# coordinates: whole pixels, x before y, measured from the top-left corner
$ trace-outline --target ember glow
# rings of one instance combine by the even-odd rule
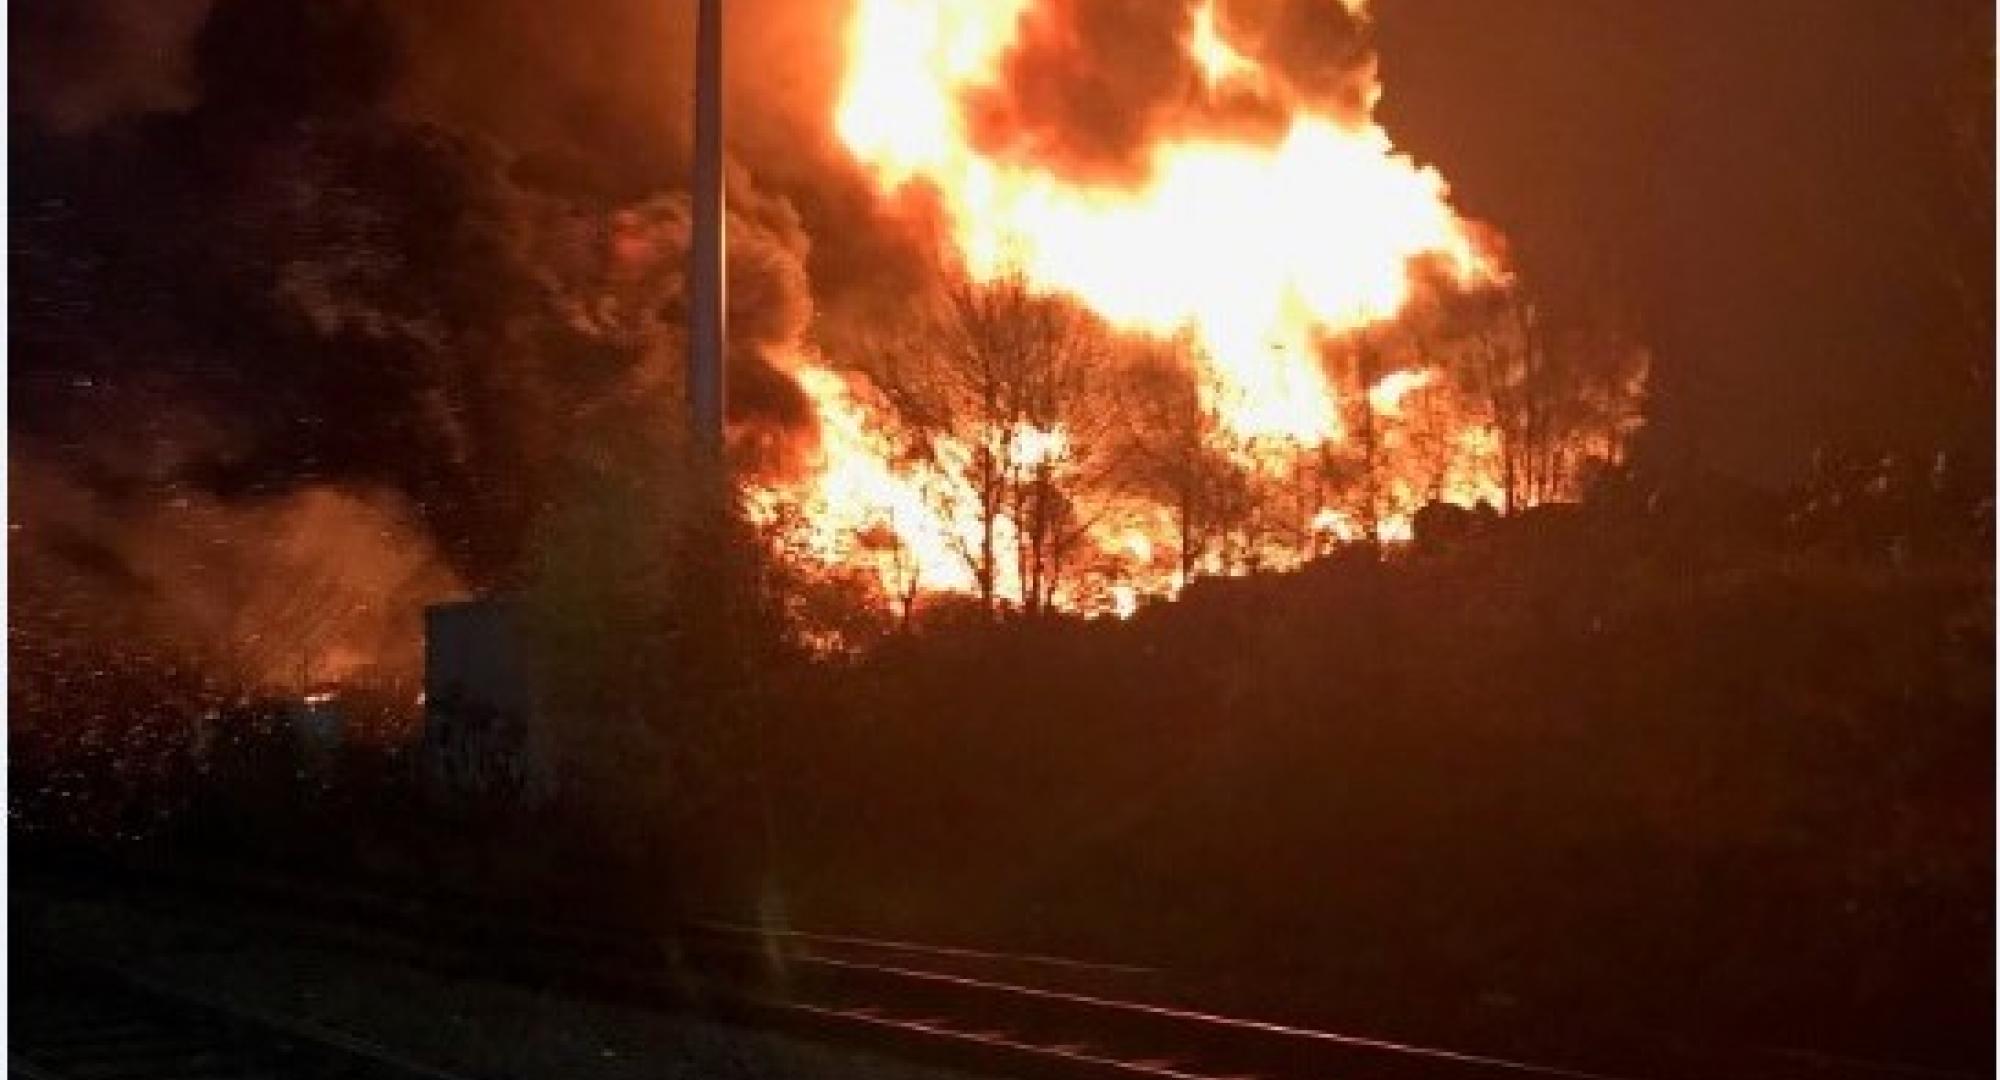
[[[1331,354],[1345,338],[1396,319],[1411,299],[1413,265],[1467,289],[1503,285],[1508,277],[1477,231],[1453,211],[1443,177],[1399,152],[1370,115],[1379,94],[1369,67],[1359,115],[1332,115],[1307,103],[1229,38],[1215,0],[1192,5],[1181,38],[1197,104],[1224,94],[1247,95],[1277,112],[1281,123],[1252,132],[1170,127],[1147,144],[1137,179],[1080,180],[1017,150],[1003,157],[981,150],[969,130],[967,101],[1000,85],[1035,0],[858,0],[847,31],[847,70],[833,118],[839,137],[890,202],[905,199],[937,216],[963,272],[977,282],[1015,276],[1041,292],[1071,298],[1124,334],[1191,341],[1197,380],[1230,457],[1267,480],[1351,442]],[[848,566],[879,554],[885,533],[925,590],[965,591],[969,578],[964,554],[973,524],[942,511],[936,489],[954,479],[897,463],[883,432],[891,422],[856,382],[808,364],[800,376],[823,421],[819,469],[777,498],[798,506],[819,557]],[[1455,411],[1442,430],[1402,430],[1412,395],[1443,382],[1416,355],[1380,366],[1363,388],[1381,452],[1394,457],[1427,446],[1428,477],[1390,479],[1372,513],[1325,503],[1296,508],[1290,540],[1247,542],[1234,562],[1210,551],[1195,561],[1205,573],[1296,563],[1325,542],[1369,534],[1393,540],[1409,536],[1408,514],[1432,497],[1468,504],[1495,495],[1493,442],[1465,403],[1430,400],[1425,423],[1436,429],[1440,407]],[[1096,587],[1065,590],[1065,606],[1127,614],[1142,596],[1172,592],[1181,581],[1159,509],[1136,500],[1090,526],[1104,572]],[[1065,458],[1065,431],[1020,431],[1007,450],[1018,466]]]

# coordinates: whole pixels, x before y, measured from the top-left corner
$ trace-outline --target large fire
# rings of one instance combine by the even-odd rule
[[[1359,117],[1318,112],[1228,39],[1213,0],[1192,6],[1181,41],[1202,94],[1245,93],[1283,109],[1282,125],[1256,135],[1207,132],[1161,135],[1147,147],[1138,181],[1081,181],[1016,152],[1003,159],[979,149],[968,128],[967,100],[1000,80],[1034,0],[857,0],[848,30],[846,74],[833,119],[839,136],[889,200],[914,192],[941,219],[962,272],[977,282],[1009,278],[1080,303],[1122,333],[1188,341],[1219,453],[1268,481],[1357,444],[1327,360],[1328,344],[1396,319],[1411,299],[1413,265],[1467,287],[1501,283],[1505,271],[1449,202],[1443,177],[1400,153],[1370,116],[1378,91],[1370,81]],[[1172,592],[1189,574],[1295,563],[1331,539],[1407,537],[1409,513],[1426,500],[1498,502],[1498,461],[1490,427],[1470,415],[1439,421],[1443,390],[1424,356],[1407,351],[1366,369],[1368,465],[1424,456],[1423,468],[1379,469],[1364,511],[1317,491],[1292,510],[1301,528],[1177,560],[1167,514],[1135,498],[1090,523],[1089,538],[1099,569],[1094,586],[1079,579],[1057,590],[1055,603],[1072,609],[1129,612],[1140,596]],[[862,381],[814,364],[799,373],[823,423],[819,466],[795,486],[760,496],[795,508],[815,556],[831,564],[874,569],[890,597],[974,588],[969,555],[978,527],[949,489],[964,482],[937,458],[911,464],[885,433],[892,422]],[[1059,463],[1066,453],[1065,431],[1021,431],[1005,453]],[[1022,597],[1019,574],[998,584],[1002,596]],[[1343,0],[1359,16],[1361,0]]]
[[[1138,189],[1073,184],[1031,164],[996,161],[971,147],[957,102],[995,76],[1027,5],[1018,0],[861,0],[851,28],[849,79],[837,112],[837,129],[851,151],[873,168],[885,190],[923,182],[942,195],[960,253],[976,278],[1018,269],[1040,285],[1076,296],[1117,325],[1162,334],[1193,326],[1212,360],[1228,423],[1239,433],[1319,440],[1336,434],[1336,411],[1312,341],[1317,335],[1393,316],[1407,298],[1409,262],[1418,256],[1439,255],[1462,278],[1494,272],[1446,201],[1442,178],[1395,153],[1386,134],[1371,124],[1357,128],[1298,109],[1277,144],[1163,139],[1152,147],[1148,182]],[[1261,72],[1219,38],[1212,5],[1203,5],[1185,42],[1209,80],[1256,82]]]

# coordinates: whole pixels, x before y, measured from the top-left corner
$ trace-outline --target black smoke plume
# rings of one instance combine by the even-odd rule
[[[19,578],[65,586],[23,591],[16,608],[57,606],[45,650],[76,649],[70,668],[114,664],[119,641],[155,641],[219,683],[270,685],[265,637],[360,641],[408,676],[419,605],[463,590],[508,585],[578,434],[613,426],[665,450],[678,413],[687,199],[675,99],[680,70],[674,14],[640,45],[619,23],[674,7],[609,2],[566,9],[570,36],[539,35],[547,17],[508,27],[498,4],[410,9],[363,0],[228,1],[167,11],[102,0],[15,15],[16,53],[39,58],[17,73],[11,190],[13,509],[12,564]],[[789,374],[814,314],[807,226],[790,200],[741,159],[759,129],[752,122],[731,172],[731,424],[748,442],[773,446],[811,437],[812,414]],[[300,587],[314,559],[382,570],[341,577],[332,609],[371,612],[328,630],[325,612],[291,612],[261,600]],[[513,112],[482,114],[466,104],[506,80]],[[798,186],[822,165],[791,160],[772,172]],[[409,638],[393,648],[375,626],[390,618]],[[618,64],[596,63],[593,46],[627,53]],[[153,45],[91,53],[107,39]],[[325,546],[298,544],[302,519]]]
[[[1374,70],[1367,23],[1337,0],[1211,0],[1214,29],[1226,45],[1261,69],[1260,79],[1209,86],[1197,66],[1189,44],[1203,3],[1196,0],[1055,0],[1035,5],[1023,17],[1014,47],[1004,59],[997,85],[982,87],[967,104],[971,136],[988,154],[1043,166],[1082,181],[1131,184],[1145,178],[1148,148],[1167,135],[1199,135],[1268,141],[1282,135],[1286,119],[1298,105],[1354,124],[1366,119]]]

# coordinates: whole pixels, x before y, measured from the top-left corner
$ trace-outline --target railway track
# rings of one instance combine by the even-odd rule
[[[699,1010],[716,1018],[784,1029],[834,1042],[858,1043],[910,1058],[1006,1076],[1160,1078],[1180,1080],[1407,1077],[1602,1080],[1601,1074],[1518,1063],[1168,1008],[1113,996],[1156,974],[1148,968],[859,937],[708,923],[686,926],[670,937],[592,931],[457,910],[441,913],[399,898],[365,894],[331,895],[255,879],[233,882],[234,919],[279,932],[444,973],[528,984],[620,1003]],[[214,882],[161,889],[156,880],[148,902],[189,918],[215,906]]]
[[[229,1005],[110,966],[15,945],[9,962],[8,1071],[9,1080],[152,1080],[163,1077],[202,1080],[279,1077],[307,1080],[461,1080],[457,1075],[407,1060],[384,1048],[338,1032]]]
[[[562,989],[578,995],[651,1007],[692,1008],[722,1019],[792,1030],[831,1041],[864,1044],[905,1056],[1005,1075],[1060,1077],[1155,1077],[1179,1080],[1334,1078],[1341,1080],[1655,1080],[1723,1076],[1778,1080],[1873,1080],[1907,1073],[1822,1062],[1807,1070],[1767,1061],[1652,1063],[1644,1070],[1584,1068],[1371,1037],[1206,1010],[1157,994],[1159,973],[1147,967],[709,922],[681,926],[669,935],[591,930],[359,892],[332,893],[296,883],[246,877],[227,884],[230,899],[259,901],[238,911],[272,929],[437,971]],[[183,911],[192,914],[219,884],[180,882]]]

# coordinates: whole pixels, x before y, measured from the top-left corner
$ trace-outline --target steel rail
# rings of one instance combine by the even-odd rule
[[[339,947],[457,971],[478,970],[500,980],[553,977],[576,991],[667,1007],[692,1001],[728,1005],[753,1023],[799,1021],[829,1036],[882,1035],[935,1047],[957,1046],[1039,1071],[1067,1075],[1183,1077],[1328,1075],[1310,1047],[1340,1059],[1343,1075],[1505,1076],[1527,1080],[1633,1080],[1627,1075],[1360,1035],[1194,1008],[1164,1000],[1143,1000],[880,960],[884,952],[976,964],[1033,965],[1087,976],[1154,974],[1141,966],[843,934],[761,928],[712,920],[681,925],[679,937],[594,930],[440,908],[439,904],[347,890],[335,899],[294,882],[267,890],[239,878],[231,885],[292,903],[282,917],[264,917],[265,925],[333,940]],[[1301,1065],[1206,1070],[1248,1039],[1309,1049],[1276,1056]],[[1039,1027],[1131,1035],[1135,1023],[1146,1045],[1115,1052],[1080,1046],[1074,1037],[1037,1039],[1022,1032]],[[1842,1062],[1852,1076],[1916,1075],[1920,1071],[1878,1063]],[[1961,1077],[1967,1074],[1921,1070],[1925,1076]],[[198,883],[176,874],[183,889]],[[912,1003],[895,1016],[895,1001]],[[690,1000],[690,977],[701,986]]]

